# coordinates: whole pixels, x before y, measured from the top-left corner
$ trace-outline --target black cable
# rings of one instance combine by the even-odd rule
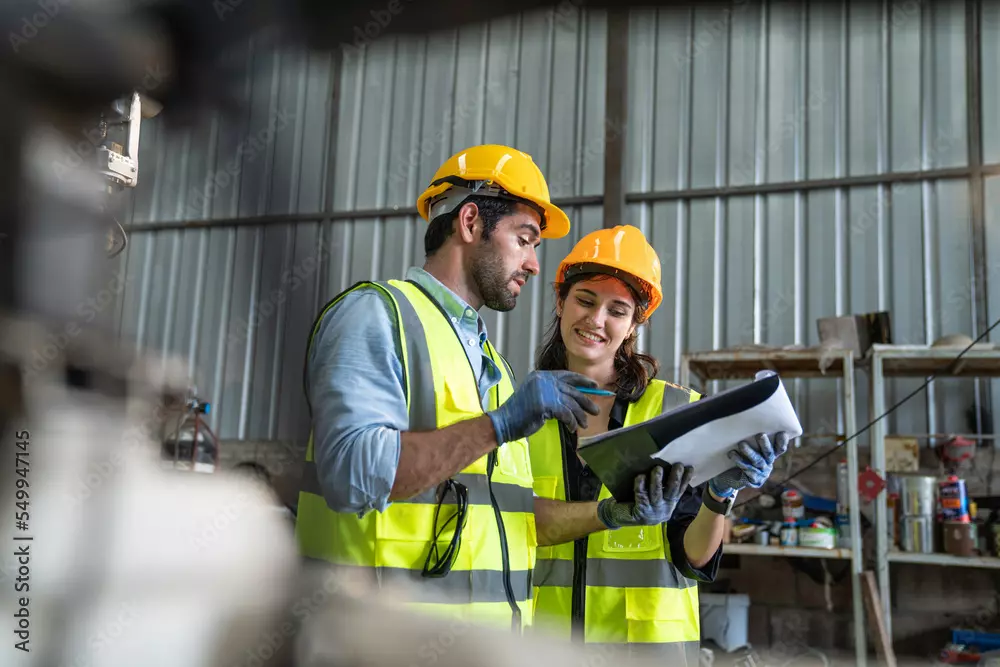
[[[955,367],[963,356],[994,329],[1000,325],[1000,318],[967,346],[950,362],[948,366],[932,374],[925,379],[924,383],[855,433],[845,439],[841,444],[834,447],[829,451],[819,456],[800,469],[791,474],[776,485],[783,486],[795,478],[841,449],[841,447],[867,431],[876,424],[926,388],[930,383],[936,379],[940,373],[946,372],[950,375]],[[734,509],[752,501],[761,494],[758,494],[734,505]]]

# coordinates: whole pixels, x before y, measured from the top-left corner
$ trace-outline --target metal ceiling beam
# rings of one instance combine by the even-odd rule
[[[627,193],[623,197],[626,203],[673,201],[722,197],[765,195],[844,188],[913,183],[930,180],[974,179],[977,175],[981,178],[1000,174],[1000,162],[988,165],[906,172],[896,172],[876,175],[794,181],[742,186],[730,186],[682,190]],[[280,214],[240,218],[225,218],[183,221],[164,221],[132,224],[126,227],[128,234],[186,229],[248,227],[281,224],[289,224],[339,220],[357,220],[418,215],[414,207],[395,206],[386,208],[351,211]],[[608,227],[606,198],[599,195],[586,195],[553,199],[560,207],[596,206],[605,205],[605,225]],[[981,189],[978,221],[980,235],[984,235]],[[985,287],[981,293],[985,300]]]
[[[655,202],[789,193],[859,187],[913,183],[931,180],[973,179],[977,175],[981,178],[1000,174],[1000,162],[974,167],[948,168],[840,178],[830,178],[736,186],[729,186],[681,190],[625,193],[625,203]],[[238,218],[224,218],[182,221],[163,221],[133,224],[126,227],[127,233],[134,233],[188,229],[247,227],[340,220],[355,220],[412,216],[418,215],[414,207],[393,206],[385,208],[350,211],[283,214]],[[599,195],[586,195],[553,199],[554,203],[562,207],[605,205],[605,217],[608,212],[606,198]],[[985,225],[980,222],[981,233]],[[606,216],[605,225],[609,226]]]
[[[384,208],[349,211],[278,214],[248,217],[153,222],[145,223],[141,222],[125,227],[129,234],[148,232],[210,228],[230,228],[324,222],[339,220],[360,220],[386,218],[396,218],[419,215],[415,207],[393,206]],[[557,205],[564,208],[601,205],[603,198],[598,194],[572,197],[556,198],[552,201]]]
[[[906,172],[896,172],[873,175],[816,179],[747,185],[743,186],[729,186],[637,193],[626,194],[626,202],[631,203],[685,200],[723,197],[777,194],[830,189],[913,183],[930,180],[967,179],[978,173],[985,175],[1000,175],[1000,164],[983,165],[979,170],[972,167],[948,168]]]

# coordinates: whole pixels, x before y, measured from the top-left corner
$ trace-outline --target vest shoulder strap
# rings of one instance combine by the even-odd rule
[[[409,430],[423,431],[437,429],[437,401],[427,332],[420,312],[431,310],[418,301],[422,299],[434,303],[418,285],[411,281],[389,280],[384,287],[394,299],[396,306],[397,325],[400,337],[407,391],[406,395],[409,420]]]
[[[701,396],[697,392],[684,387],[660,380],[651,379],[640,399],[634,403],[629,404],[625,418],[624,426],[631,426],[652,419],[696,400]]]
[[[385,284],[367,280],[362,280],[355,283],[329,300],[320,310],[309,329],[309,338],[306,344],[306,350],[302,364],[302,390],[306,398],[306,406],[312,415],[312,405],[309,401],[309,383],[308,379],[309,359],[309,354],[312,350],[313,341],[326,314],[346,296],[356,290],[367,287],[378,289],[388,294]],[[395,303],[395,299],[391,299],[397,322],[399,319],[399,308]],[[404,365],[404,375],[406,369]]]
[[[412,285],[414,293],[418,293],[437,309],[446,322],[450,319],[447,313],[441,305],[434,299],[430,295],[423,286],[411,280],[407,280],[403,284],[407,286]],[[512,368],[506,359],[493,345],[488,339],[486,342],[487,349],[487,353],[501,361],[512,388],[516,385],[516,377],[513,372]],[[451,326],[449,321],[449,328]]]
[[[672,383],[659,380],[650,381],[663,384],[662,414],[682,406],[700,399],[700,394],[688,388]]]

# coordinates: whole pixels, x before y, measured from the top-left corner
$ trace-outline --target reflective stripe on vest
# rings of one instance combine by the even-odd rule
[[[643,644],[645,650],[656,650],[655,645],[673,657],[690,654],[696,656],[700,635],[697,582],[687,578],[672,564],[663,526],[650,527],[628,527],[591,534],[588,539],[585,583],[584,638],[590,648],[597,645]],[[534,624],[564,638],[571,637],[574,561],[574,543],[539,548],[533,580],[535,585]],[[551,421],[529,439],[536,494],[540,497],[566,501],[563,450],[557,422]],[[700,398],[698,392],[653,379],[640,400],[628,406],[624,426],[637,424]],[[610,497],[609,491],[602,484],[599,499]]]
[[[311,433],[300,494],[296,533],[302,555],[352,568],[360,576],[369,576],[379,584],[406,584],[402,591],[416,608],[456,617],[468,617],[510,628],[512,613],[504,590],[500,535],[490,498],[486,455],[454,476],[469,489],[469,508],[458,554],[450,573],[442,578],[423,578],[421,572],[435,533],[436,488],[405,500],[392,502],[384,512],[369,512],[365,516],[331,511],[322,496]],[[360,283],[330,302],[322,311],[313,330],[313,337],[323,316],[344,294],[364,286],[382,290],[394,306],[402,348],[409,424],[407,430],[433,430],[484,414],[477,383],[462,344],[445,315],[421,288],[412,283],[394,280],[382,283]],[[531,574],[537,545],[534,521],[532,479],[526,439],[500,446],[491,484],[504,523],[514,597],[522,611],[522,622],[530,623]],[[497,407],[514,392],[509,365],[487,341],[486,351],[501,369],[501,380],[489,393],[490,407]],[[454,496],[450,493],[440,513],[439,527],[455,512]],[[453,536],[455,521],[451,521],[439,536],[439,551],[444,551]]]

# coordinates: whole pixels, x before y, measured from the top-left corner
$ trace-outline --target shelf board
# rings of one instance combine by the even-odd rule
[[[963,355],[955,371],[949,374],[943,373],[961,352],[963,348],[934,348],[927,346],[897,346],[875,345],[870,355],[877,354],[881,360],[884,377],[918,377],[923,378],[933,374],[946,377],[1000,377],[1000,349],[972,348]]]
[[[733,379],[744,380],[752,379],[757,372],[763,370],[773,370],[784,378],[801,377],[825,377],[837,379],[842,377],[844,359],[851,354],[849,350],[829,350],[824,352],[817,348],[794,350],[748,348],[737,350],[722,350],[686,353],[684,356],[688,362],[691,373],[704,381]],[[821,360],[829,361],[829,365],[824,371],[820,371]]]
[[[832,549],[803,547],[765,546],[755,544],[737,543],[723,544],[723,555],[739,555],[818,558],[850,560],[852,553],[851,549],[836,548]]]
[[[941,553],[931,553],[933,554],[890,551],[888,557],[889,562],[923,564],[945,566],[999,569],[1000,569],[1000,558],[994,557],[964,557]]]

